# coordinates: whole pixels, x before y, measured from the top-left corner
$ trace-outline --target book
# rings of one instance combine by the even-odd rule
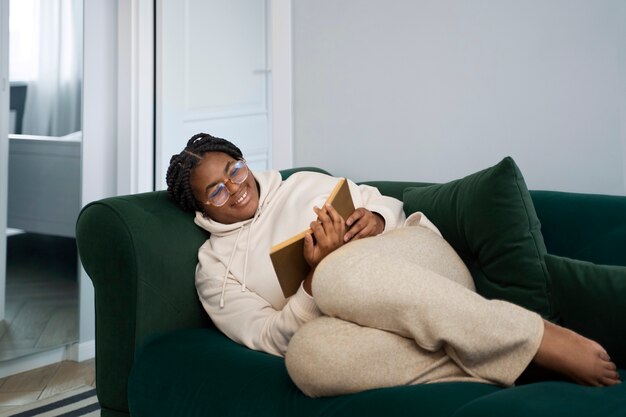
[[[285,298],[295,294],[302,282],[307,276],[311,268],[306,261],[304,254],[304,238],[307,233],[311,233],[311,229],[309,228],[302,232],[288,239],[273,246],[270,251],[270,257],[273,265]],[[355,209],[347,180],[343,177],[333,189],[326,202],[332,205],[335,210],[346,220]],[[324,206],[321,210],[326,210]]]

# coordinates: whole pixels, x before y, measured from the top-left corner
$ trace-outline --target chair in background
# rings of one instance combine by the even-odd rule
[[[19,134],[23,134],[23,121],[25,106],[27,91],[27,84],[22,82],[11,82],[10,87],[10,111],[16,110],[15,131],[11,133]]]

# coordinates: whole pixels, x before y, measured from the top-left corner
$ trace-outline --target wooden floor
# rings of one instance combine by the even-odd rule
[[[0,361],[6,360],[44,351],[78,341],[78,260],[75,239],[27,233],[17,233],[7,237],[6,319],[0,322]],[[0,379],[0,414],[17,407],[50,397],[83,386],[95,386],[95,359],[80,363],[66,361]]]
[[[85,385],[95,387],[95,359],[79,363],[70,360],[0,379],[0,414],[16,407],[47,398]]]
[[[78,341],[79,292],[78,287],[78,260],[75,239],[27,233],[22,233],[7,237],[7,264],[5,320],[0,321],[0,361],[6,360],[44,351]]]

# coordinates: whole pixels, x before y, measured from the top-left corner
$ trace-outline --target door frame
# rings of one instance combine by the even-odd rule
[[[154,190],[154,157],[155,149],[154,118],[155,86],[154,82],[155,66],[155,31],[154,22],[156,0],[118,0],[118,30],[117,131],[117,185],[116,190],[118,195],[146,192]]]
[[[2,234],[0,236],[0,321],[5,318],[6,279],[7,217],[8,195],[8,165],[9,143],[8,135],[9,127],[9,97],[10,93],[9,86],[9,0],[0,0],[0,44],[0,231]]]
[[[292,0],[271,0],[270,5],[270,63],[272,70],[271,76],[270,107],[271,144],[270,157],[271,169],[283,169],[292,168],[294,160],[293,153],[293,67],[292,52],[293,48],[292,35]]]

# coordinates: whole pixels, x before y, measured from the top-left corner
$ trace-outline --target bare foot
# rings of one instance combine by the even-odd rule
[[[544,334],[539,348],[533,360],[536,364],[560,373],[583,385],[596,386],[608,386],[621,383],[616,366],[610,359],[605,349],[597,343],[572,331],[544,320]]]

